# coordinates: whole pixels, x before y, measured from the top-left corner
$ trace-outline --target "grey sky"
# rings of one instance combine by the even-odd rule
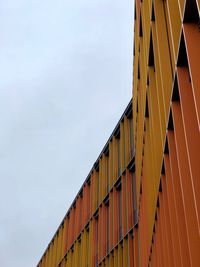
[[[0,177],[1,181],[0,194],[0,267],[30,267],[35,266],[87,175],[89,171],[131,97],[132,69],[132,45],[133,21],[132,0],[53,0],[0,0],[0,7]]]

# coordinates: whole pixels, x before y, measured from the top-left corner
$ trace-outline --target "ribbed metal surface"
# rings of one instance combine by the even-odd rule
[[[137,228],[134,227],[134,223],[137,224],[137,216],[134,217],[134,207],[136,207],[136,196],[133,149],[134,144],[133,135],[132,103],[130,102],[109,140],[100,156],[95,163],[93,168],[68,212],[49,245],[38,265],[44,267],[65,266],[69,267],[110,266],[127,266],[128,262],[133,262],[134,252],[131,252],[134,246],[133,235],[137,232]]]
[[[93,267],[97,266],[116,267],[181,267],[200,267],[200,133],[200,39],[199,22],[200,0],[135,0],[133,84],[133,97],[92,169],[40,261],[37,267]]]
[[[136,1],[135,35],[134,42],[134,70],[133,103],[134,137],[136,149],[135,155],[137,194],[139,217],[139,223],[138,227],[140,256],[136,266],[200,266],[200,230],[199,226],[200,206],[199,200],[200,186],[200,166],[199,162],[200,140],[199,130],[200,86],[200,34],[198,25],[199,21],[199,1],[169,0],[164,1],[156,0],[152,1]]]

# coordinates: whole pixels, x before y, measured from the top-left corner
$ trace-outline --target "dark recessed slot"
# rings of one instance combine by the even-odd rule
[[[178,101],[179,103],[180,99],[178,86],[177,75],[176,73],[173,86],[172,101],[174,102]]]
[[[136,20],[136,2],[135,2],[134,15],[134,20]]]
[[[81,241],[81,233],[80,233],[77,239],[80,244]]]
[[[161,174],[164,175],[165,175],[165,170],[164,159],[162,162]],[[162,193],[162,185],[160,180],[160,184],[161,188],[158,189],[160,190],[161,189],[160,193],[161,191]],[[167,154],[166,152],[165,154]],[[167,149],[168,149],[168,148],[167,147]]]
[[[155,217],[155,221],[157,221],[157,212],[156,210]]]
[[[75,210],[76,208],[76,198],[72,205]]]
[[[154,66],[154,55],[153,44],[152,33],[152,31],[150,35],[150,39],[149,54],[148,65],[150,66]]]
[[[166,140],[164,150],[164,154],[169,154],[168,141],[167,137]],[[166,172],[162,173],[165,174],[165,173]],[[163,165],[164,165],[164,164],[163,163]]]
[[[96,161],[94,164],[94,168],[98,173],[99,169],[99,161]]]
[[[127,117],[129,120],[133,118],[132,107],[127,115]]]
[[[145,117],[148,118],[149,118],[149,111],[148,102],[148,98],[146,95],[146,99],[145,112]]]
[[[106,154],[104,155],[108,157],[109,155],[109,144],[107,144],[106,147],[105,146],[103,153]]]
[[[133,162],[132,160],[128,166],[128,170],[133,173],[134,171],[135,173],[135,164],[134,159]]]
[[[147,79],[147,84],[149,87],[149,74],[148,72]]]
[[[143,35],[142,23],[141,14],[140,16],[140,25],[139,32],[139,36],[142,37]]]
[[[129,119],[133,118],[132,117],[132,102],[131,104],[128,108],[125,113],[125,116]]]
[[[88,185],[89,187],[91,183],[91,182],[90,178],[87,183]]]
[[[173,119],[172,112],[170,108],[170,112],[168,124],[168,130],[174,130]]]
[[[138,79],[140,79],[140,62],[138,62]]]
[[[115,130],[114,135],[116,139],[119,139],[120,137],[120,126],[119,124]]]
[[[117,191],[120,191],[121,189],[121,179],[119,179],[117,183],[115,185]]]
[[[83,189],[82,189],[79,194],[82,199],[83,196]]]
[[[134,211],[134,224],[135,226],[138,222],[138,210],[136,208]]]
[[[142,184],[140,184],[140,193],[142,196]]]
[[[128,164],[127,168],[129,168],[127,169],[132,172],[135,171],[130,168],[134,165],[132,164],[135,163],[135,158],[134,155]]]
[[[89,232],[89,221],[85,227],[86,231]]]
[[[125,175],[126,171],[126,169],[124,169],[121,174],[121,176]]]
[[[184,15],[184,17],[183,22],[185,23],[186,21],[186,23],[190,22],[195,23],[199,23],[199,15],[198,11],[197,2],[196,0],[186,0]]]
[[[130,233],[130,234],[133,238],[134,235],[133,228],[132,228],[129,233]]]
[[[158,196],[157,202],[157,206],[159,209],[160,205],[159,198]],[[157,217],[157,213],[156,211],[156,215]]]
[[[146,132],[146,122],[144,122],[144,132]],[[143,144],[145,144],[145,140],[143,136]],[[145,116],[146,114],[146,110],[145,111]],[[146,107],[144,108],[146,109]]]
[[[90,182],[91,178],[90,175],[89,175],[86,180],[86,182],[89,186],[90,184],[91,180]]]
[[[163,193],[162,192],[162,181],[160,179],[159,188],[159,192]],[[162,163],[162,169],[163,167],[164,163],[163,165]]]
[[[109,206],[109,196],[108,194],[104,200],[104,202],[105,206]]]
[[[155,21],[155,17],[154,6],[154,0],[152,0],[152,8],[151,21]]]
[[[188,67],[188,63],[186,50],[184,36],[182,31],[180,42],[179,48],[178,59],[177,64],[178,68],[179,66],[183,66]]]
[[[127,241],[128,237],[128,232],[124,237],[124,239],[126,239]]]
[[[98,218],[98,211],[97,209],[93,216],[97,221]]]

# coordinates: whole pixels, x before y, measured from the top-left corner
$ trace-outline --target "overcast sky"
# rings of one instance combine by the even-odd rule
[[[0,0],[0,181],[0,267],[34,267],[37,263],[96,159],[131,97],[132,70],[133,0],[39,0]]]

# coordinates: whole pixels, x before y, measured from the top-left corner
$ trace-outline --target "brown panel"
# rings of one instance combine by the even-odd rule
[[[179,176],[178,164],[177,160],[176,149],[173,131],[169,131],[168,134],[169,153],[170,157],[170,161],[172,176],[172,180],[173,184],[174,194],[176,201],[175,200],[176,209],[176,213],[178,224],[178,228],[180,244],[181,252],[182,266],[186,267],[191,266],[188,243],[188,238],[186,228],[185,216],[183,204],[183,200],[181,191],[180,174]]]
[[[183,199],[184,203],[184,207],[186,219],[187,233],[188,231],[189,246],[192,266],[199,266],[200,258],[200,242],[198,225],[197,214],[194,197],[192,181],[191,180],[191,176],[187,152],[186,143],[184,135],[184,130],[182,118],[180,105],[177,101],[172,104],[172,109],[174,122],[175,136],[176,146],[178,158],[178,162],[180,177]]]
[[[183,26],[183,30],[186,43],[186,48],[188,57],[188,61],[190,70],[192,89],[194,97],[195,108],[197,113],[199,128],[200,126],[200,79],[199,75],[200,65],[200,35],[198,25],[194,24],[184,24]]]
[[[166,267],[170,266],[169,254],[169,250],[171,250],[171,244],[168,244],[168,234],[166,221],[165,216],[165,207],[163,202],[167,200],[165,199],[164,198],[163,193],[160,193],[159,196],[159,202],[160,208],[158,214],[158,220],[160,220],[162,234],[163,250],[163,267]],[[166,190],[166,188],[162,188],[162,190]],[[161,177],[161,180],[166,178]]]
[[[175,204],[173,191],[172,178],[170,164],[169,156],[167,155],[164,156],[165,168],[166,178],[166,182],[167,188],[166,186],[168,202],[169,206],[169,212],[170,218],[169,216],[171,226],[172,240],[172,244],[174,251],[175,256],[174,260],[175,266],[181,266],[180,247],[178,231],[178,227],[175,209]]]
[[[162,177],[162,181],[163,193],[162,191],[163,197],[164,210],[165,218],[165,225],[167,233],[166,234],[167,238],[167,242],[169,250],[168,249],[169,255],[169,262],[170,262],[169,266],[175,266],[174,261],[175,256],[172,241],[172,233],[171,226],[169,218],[169,208],[167,196],[167,188],[166,190],[167,185],[166,184],[167,180],[166,176],[163,175]]]
[[[187,149],[189,157],[189,165],[191,173],[191,177],[192,181],[195,200],[195,204],[197,208],[198,225],[200,222],[200,193],[199,195],[200,189],[200,166],[199,162],[200,144],[200,137],[199,130],[195,108],[195,101],[193,97],[191,83],[189,79],[188,70],[186,67],[177,68],[177,75],[178,79],[179,89],[181,108],[183,119]],[[200,86],[199,91],[200,93]],[[199,228],[200,230],[200,225]]]

